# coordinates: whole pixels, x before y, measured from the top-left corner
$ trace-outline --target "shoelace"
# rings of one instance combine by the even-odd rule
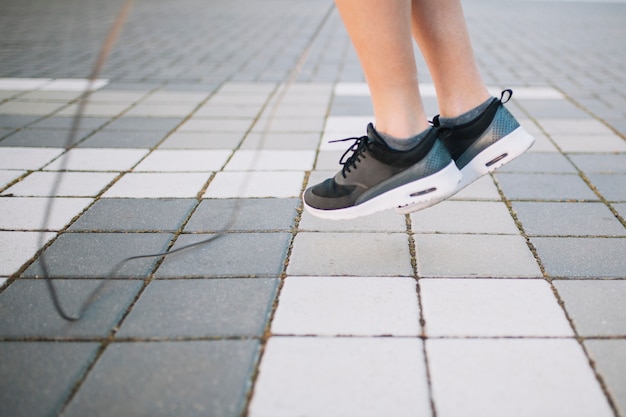
[[[368,136],[363,136],[361,137],[354,137],[330,141],[328,143],[332,143],[350,141],[355,141],[344,153],[341,157],[339,163],[343,165],[342,172],[343,177],[346,178],[347,174],[351,172],[351,167],[357,170],[357,163],[361,161],[361,158],[365,158],[364,151],[368,149]]]

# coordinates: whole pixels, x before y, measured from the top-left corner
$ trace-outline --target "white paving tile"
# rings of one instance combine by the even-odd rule
[[[14,91],[31,90],[40,88],[49,83],[52,79],[42,78],[0,78],[0,90],[10,90]]]
[[[274,197],[279,198],[298,197],[302,190],[302,186],[304,179],[304,172],[300,171],[271,172],[269,171],[249,171],[247,172],[218,172],[203,197],[206,198],[235,198]]]
[[[49,240],[56,234],[52,233],[44,233],[42,238],[41,234],[36,232],[0,231],[0,276],[9,276],[18,271],[21,266],[27,261]]]
[[[54,196],[65,197],[94,197],[112,181],[119,174],[115,173],[73,172],[35,172],[30,175],[18,183],[7,189],[4,194],[12,194],[16,196],[50,196],[53,191],[53,186],[58,182],[59,186]]]
[[[392,416],[397,417],[431,416],[426,375],[421,340],[414,338],[297,338],[271,337],[266,347],[249,412],[249,417],[291,417],[296,416],[319,417],[351,416],[368,417]]]
[[[139,172],[145,171],[162,172],[207,172],[221,170],[229,157],[233,152],[229,150],[157,150],[152,153],[136,167],[134,171]]]
[[[513,98],[520,100],[532,99],[549,100],[564,100],[565,98],[561,92],[552,87],[521,87],[512,87],[511,89],[513,92]]]
[[[97,90],[106,86],[110,81],[106,79],[98,79],[91,81],[87,79],[55,79],[44,85],[40,90],[49,91],[76,91]]]
[[[312,170],[315,157],[315,151],[279,150],[238,150],[234,155],[225,168],[226,171],[285,171],[308,170]]]
[[[413,231],[421,233],[430,232],[453,233],[482,233],[519,234],[519,231],[508,210],[504,203],[487,201],[483,202],[465,201],[444,201],[432,207],[411,214],[412,227]]]
[[[310,335],[333,336],[343,335],[362,336],[416,336],[420,335],[419,311],[415,280],[411,278],[345,277],[287,277],[281,293],[278,308],[272,324],[272,333],[283,335]]]
[[[573,336],[573,332],[562,309],[558,304],[549,284],[543,280],[443,279],[422,279],[420,283],[427,337],[469,336],[474,337],[508,337],[531,336],[567,337]]]
[[[104,193],[103,197],[136,198],[192,198],[196,197],[208,179],[210,174],[204,173],[127,173],[109,189]]]
[[[565,134],[584,135],[588,134],[597,135],[610,135],[614,134],[612,130],[598,120],[592,119],[540,119],[536,121],[549,135],[558,134]]]
[[[450,200],[501,200],[501,197],[495,184],[491,176],[486,175],[471,184],[453,196]]]
[[[76,148],[71,150],[66,154],[49,165],[45,167],[45,170],[60,170],[62,169],[70,171],[124,171],[130,169],[149,152],[147,149],[120,149],[98,148]]]
[[[64,150],[60,148],[43,148],[21,147],[2,147],[0,150],[0,169],[14,170],[35,170],[39,169],[61,154]]]
[[[3,188],[14,180],[20,177],[26,173],[26,171],[4,170],[0,170],[0,188]]]
[[[44,215],[48,207],[50,199],[44,198],[30,198],[13,197],[9,198],[0,198],[0,211],[2,215],[0,218],[0,229],[21,230],[41,229],[43,225]],[[49,219],[44,229],[57,230],[63,228],[73,218],[84,210],[90,203],[93,199],[81,198],[54,198],[50,210]]]
[[[434,401],[438,417],[505,417],[531,416],[608,417],[613,414],[592,371],[581,347],[575,339],[429,339],[426,343]]]

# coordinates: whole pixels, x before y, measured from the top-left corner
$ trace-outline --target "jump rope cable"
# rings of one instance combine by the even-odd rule
[[[63,173],[67,168],[68,152],[61,156],[60,167],[51,189],[42,221],[42,231],[39,237],[39,261],[52,303],[59,316],[70,323],[80,320],[105,287],[124,265],[131,261],[148,258],[165,257],[205,245],[215,241],[227,234],[238,219],[243,198],[237,198],[234,207],[226,224],[209,238],[171,250],[165,252],[132,256],[122,260],[113,267],[106,276],[89,294],[76,315],[69,314],[63,306],[56,287],[45,260],[45,232],[49,223],[54,202],[54,198],[60,187]],[[80,97],[76,113],[75,113],[65,146],[66,150],[70,149],[76,137],[87,104],[96,81],[119,35],[130,12],[133,0],[126,0],[113,25],[100,51],[89,78],[87,87]],[[290,88],[295,82],[311,52],[312,46],[333,10],[331,6],[315,30],[288,76],[287,82],[274,91],[269,98],[271,103],[269,112],[256,149],[262,149],[279,107]],[[250,179],[258,162],[259,155],[255,155],[240,184],[236,195],[242,196],[249,185]]]

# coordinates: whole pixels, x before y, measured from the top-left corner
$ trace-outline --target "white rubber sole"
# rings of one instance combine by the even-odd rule
[[[524,153],[532,146],[535,140],[524,128],[519,127],[508,135],[499,140],[484,150],[476,156],[464,167],[460,170],[462,178],[452,195],[457,193],[481,177],[510,162]],[[397,207],[396,212],[400,214],[406,214],[429,207],[443,200],[443,199],[429,205],[415,204],[414,205]]]
[[[461,173],[452,161],[447,167],[425,178],[409,183],[386,192],[376,197],[357,205],[342,209],[330,210],[323,210],[314,208],[307,205],[303,198],[305,210],[316,217],[331,220],[347,220],[369,215],[381,211],[400,206],[408,206],[419,205],[427,207],[449,197],[455,192],[462,177]]]

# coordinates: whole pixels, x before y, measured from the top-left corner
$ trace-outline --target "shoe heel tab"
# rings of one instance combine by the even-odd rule
[[[506,89],[501,92],[500,102],[503,104],[507,103],[512,97],[513,93],[514,92],[510,89]],[[506,95],[506,100],[505,98]]]

